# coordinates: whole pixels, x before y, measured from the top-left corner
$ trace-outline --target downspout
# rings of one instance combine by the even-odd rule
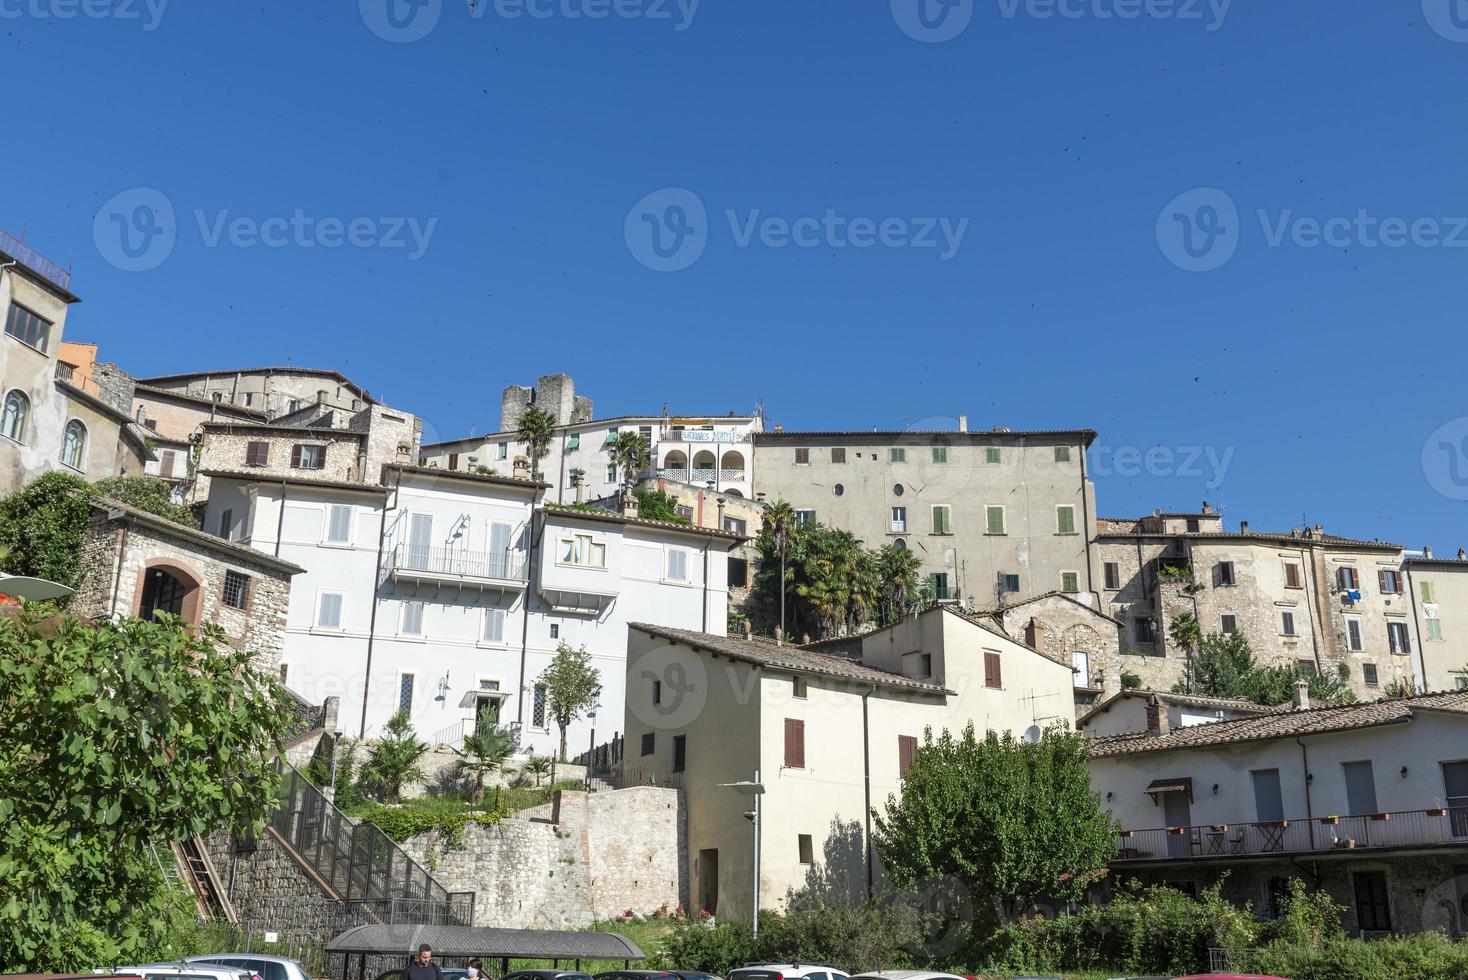
[[[702,632],[708,634],[709,582],[710,558],[710,550],[714,539],[711,535],[706,540],[703,551],[702,615]]]
[[[1322,672],[1322,667],[1320,649],[1320,635],[1322,623],[1318,615],[1319,611],[1316,604],[1316,597],[1318,593],[1318,584],[1315,580],[1315,567],[1313,562],[1314,554],[1306,556],[1306,551],[1302,546],[1300,553],[1302,568],[1308,567],[1309,573],[1305,580],[1306,596],[1307,602],[1310,612],[1312,631],[1312,650],[1317,672]]]
[[[283,477],[280,484],[281,490],[281,496],[277,527],[277,531],[274,548],[274,554],[277,559],[280,555],[281,540],[283,532],[283,523],[287,494],[287,485]]]
[[[872,900],[874,893],[874,872],[872,856],[871,817],[872,811],[869,732],[868,699],[875,691],[874,682],[868,691],[862,695],[863,760],[864,779],[864,858],[866,877],[866,893],[868,902]]]
[[[127,544],[129,524],[125,521],[121,527],[121,532],[118,556],[115,575],[114,585],[109,605],[108,620],[114,620],[116,616],[116,608]]]
[[[1307,827],[1309,835],[1309,842],[1312,853],[1315,849],[1315,839],[1313,821],[1313,809],[1310,792],[1310,775],[1307,750],[1303,741],[1298,736],[1295,740],[1300,747],[1302,756],[1303,778],[1307,816]]]
[[[525,688],[525,675],[528,656],[528,624],[535,583],[531,579],[537,575],[535,559],[539,537],[543,536],[545,527],[544,512],[541,512],[540,526],[537,532],[536,523],[535,496],[530,503],[532,507],[528,526],[529,536],[529,544],[527,550],[527,566],[526,589],[522,619],[522,638],[517,695],[516,717],[522,731],[527,727],[523,707]]]
[[[1101,598],[1094,588],[1093,564],[1091,519],[1087,489],[1086,446],[1080,444],[1079,449],[1081,480],[1080,487],[1083,515],[1082,532],[1085,536],[1085,554],[1087,578],[1087,588],[1096,602],[1096,609],[1101,609],[1103,605]]]
[[[1424,692],[1428,690],[1427,674],[1425,660],[1425,642],[1418,628],[1420,621],[1418,614],[1418,609],[1414,577],[1408,572],[1404,572],[1403,577],[1407,579],[1412,612],[1412,620],[1413,632],[1417,632],[1416,643],[1418,658],[1421,669],[1419,690]]]
[[[364,739],[370,692],[371,673],[375,635],[375,625],[379,602],[377,594],[378,590],[378,577],[381,571],[384,551],[386,522],[389,509],[396,509],[401,482],[401,469],[398,469],[396,483],[392,489],[392,507],[388,507],[386,495],[383,501],[383,510],[380,522],[379,541],[370,594],[372,596],[364,680],[362,713],[358,739]]]

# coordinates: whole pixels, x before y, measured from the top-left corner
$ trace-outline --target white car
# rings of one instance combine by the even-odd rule
[[[973,978],[946,973],[916,970],[892,970],[890,971],[877,971],[864,973],[853,976],[850,980],[973,980]]]
[[[249,970],[215,964],[181,962],[177,963],[159,963],[116,967],[112,973],[141,977],[145,980],[262,980],[258,975]]]
[[[745,966],[731,971],[728,975],[728,980],[851,980],[850,974],[829,964],[746,964]]]
[[[299,961],[290,958],[271,955],[234,952],[191,956],[184,961],[186,965],[218,966],[250,971],[263,980],[310,980],[310,975]]]

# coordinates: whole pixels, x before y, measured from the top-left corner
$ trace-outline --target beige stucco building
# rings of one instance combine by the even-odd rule
[[[631,624],[628,644],[625,781],[681,784],[686,794],[690,902],[724,918],[749,919],[752,902],[753,837],[744,814],[750,799],[721,785],[759,777],[762,782],[760,888],[762,907],[778,907],[789,889],[817,883],[864,895],[882,874],[869,850],[869,811],[900,791],[902,777],[927,729],[961,731],[966,725],[1036,737],[1046,725],[1073,725],[1072,666],[1007,637],[991,623],[940,605],[862,639],[860,656],[837,656],[757,638],[721,637],[639,623]]]
[[[1468,690],[1468,554],[1460,549],[1456,558],[1435,558],[1428,548],[1421,556],[1408,557],[1403,565],[1412,602],[1420,653],[1421,665],[1426,691]]]
[[[378,402],[370,393],[336,371],[285,366],[182,373],[138,378],[138,383],[149,388],[186,395],[209,402],[216,402],[261,413],[269,420],[281,420],[317,406],[353,414]]]

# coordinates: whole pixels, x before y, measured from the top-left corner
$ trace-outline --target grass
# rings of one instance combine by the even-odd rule
[[[552,802],[556,789],[580,789],[581,781],[572,780],[539,787],[502,788],[497,792],[487,788],[484,803],[476,804],[459,795],[420,796],[408,799],[396,806],[388,806],[364,798],[342,803],[342,809],[350,816],[374,823],[391,838],[400,843],[418,834],[432,830],[440,831],[452,846],[461,842],[464,829],[470,823],[491,824],[526,809]]]

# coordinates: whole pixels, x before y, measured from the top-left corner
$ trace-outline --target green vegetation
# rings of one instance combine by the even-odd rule
[[[1216,697],[1244,699],[1262,705],[1280,705],[1292,699],[1294,684],[1301,679],[1307,680],[1312,702],[1333,705],[1352,703],[1357,699],[1349,686],[1349,668],[1341,663],[1333,674],[1322,674],[1290,664],[1266,666],[1255,661],[1248,639],[1239,631],[1230,634],[1214,633],[1201,637],[1197,651],[1188,662],[1183,680],[1174,685],[1174,692]]]
[[[174,956],[176,933],[192,919],[192,902],[165,884],[159,865],[173,843],[228,827],[241,835],[259,830],[276,801],[278,779],[269,759],[289,721],[276,680],[252,667],[250,653],[232,649],[219,629],[205,624],[195,637],[175,616],[88,626],[29,605],[14,616],[0,617],[0,840],[0,964],[24,971],[71,971],[124,961],[143,961]]]
[[[387,836],[400,843],[422,833],[433,831],[441,833],[443,844],[450,847],[462,845],[464,829],[471,823],[491,825],[524,809],[549,803],[558,789],[580,790],[583,784],[578,779],[538,788],[506,788],[498,790],[496,798],[487,803],[477,803],[458,795],[421,796],[408,799],[397,805],[383,804],[356,794],[338,794],[338,805],[349,816],[376,824]]]
[[[110,498],[194,529],[200,528],[200,521],[189,507],[173,503],[171,497],[171,487],[166,481],[152,476],[120,476],[99,480],[93,486],[97,494]]]
[[[532,406],[525,410],[517,431],[518,438],[527,444],[531,466],[531,475],[533,479],[540,480],[540,463],[549,453],[549,444],[554,435],[554,431],[557,423],[553,414]]]
[[[585,648],[576,649],[563,642],[558,645],[556,656],[537,679],[546,687],[546,713],[555,720],[559,730],[559,758],[564,761],[567,755],[567,730],[570,724],[595,705],[602,690],[598,672],[591,664],[591,657]]]
[[[648,441],[639,432],[625,431],[610,440],[608,446],[609,455],[612,462],[618,469],[626,486],[631,487],[635,484],[639,473],[650,465],[651,457]]]
[[[1142,678],[1138,675],[1133,673],[1123,672],[1120,678],[1121,686],[1123,690],[1137,690],[1141,688],[1143,684]]]
[[[373,748],[367,761],[361,769],[359,781],[366,792],[389,804],[399,803],[403,784],[423,780],[423,773],[418,764],[429,748],[428,744],[418,739],[405,710],[398,710],[384,727],[384,734]]]
[[[484,778],[503,770],[504,764],[515,749],[515,738],[509,731],[489,722],[488,708],[481,713],[476,731],[464,737],[462,747],[454,750],[459,759],[457,763],[460,774],[473,775],[474,789],[470,800],[476,804],[484,802]]]
[[[665,521],[686,524],[691,522],[685,517],[677,512],[677,499],[669,494],[651,487],[635,486],[631,491],[638,504],[638,517],[642,519]]]

